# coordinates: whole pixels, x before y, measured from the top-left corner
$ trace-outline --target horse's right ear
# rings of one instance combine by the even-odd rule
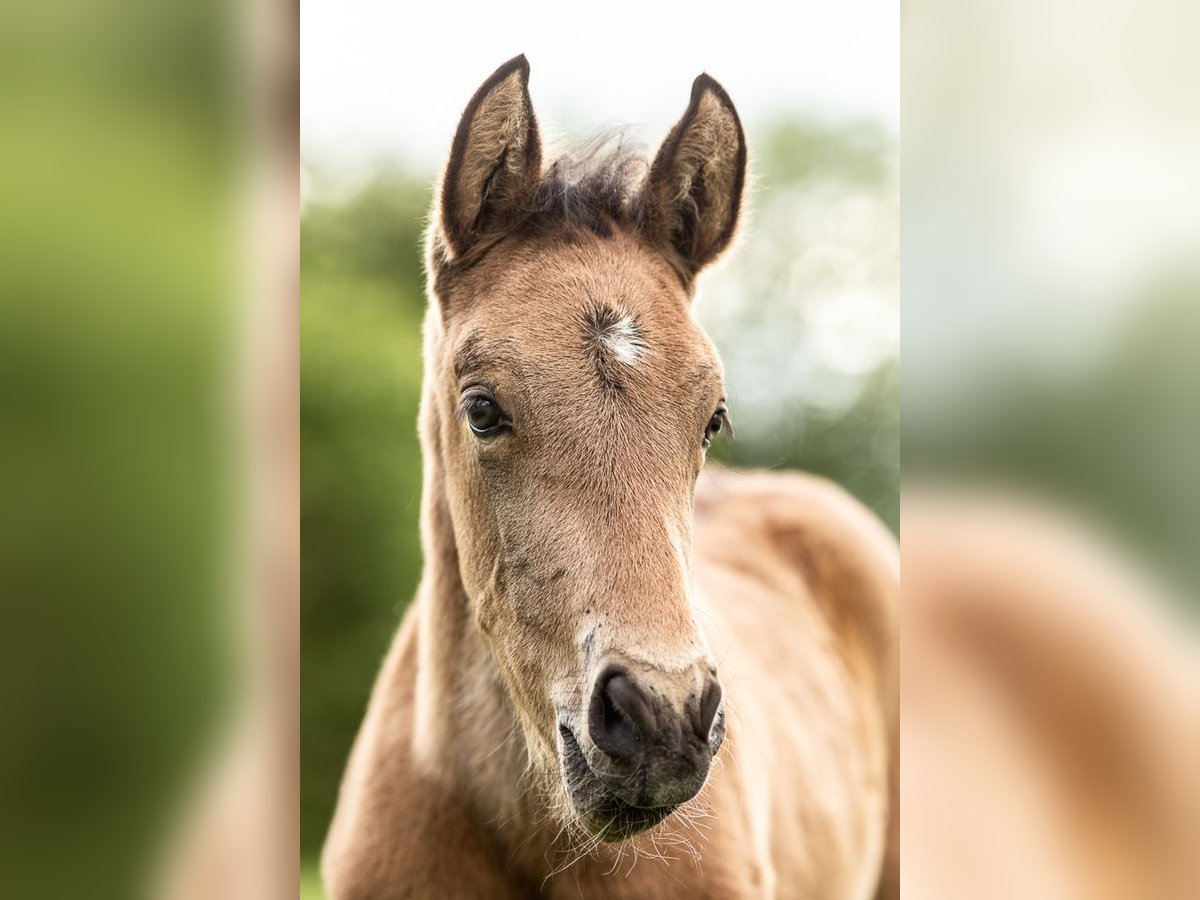
[[[462,115],[442,178],[437,213],[439,229],[449,254],[454,258],[470,251],[479,241],[494,234],[527,210],[536,192],[541,170],[541,143],[528,89],[529,65],[523,54],[503,64],[480,87]]]

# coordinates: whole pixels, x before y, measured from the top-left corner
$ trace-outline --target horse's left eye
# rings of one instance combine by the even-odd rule
[[[707,448],[711,442],[712,438],[717,434],[728,421],[728,411],[722,403],[713,414],[709,421],[704,434],[703,446]]]

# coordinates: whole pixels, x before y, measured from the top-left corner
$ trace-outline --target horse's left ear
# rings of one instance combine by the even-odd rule
[[[703,73],[694,81],[689,107],[662,144],[651,167],[644,190],[641,220],[643,233],[662,248],[688,282],[703,267],[718,257],[729,245],[735,233],[741,208],[747,164],[747,150],[741,122],[727,92],[711,77]]]

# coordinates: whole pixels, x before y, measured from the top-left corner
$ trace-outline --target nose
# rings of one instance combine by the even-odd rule
[[[679,690],[673,678],[647,673],[635,675],[621,665],[610,665],[601,671],[594,684],[588,711],[588,732],[592,743],[603,756],[605,765],[596,767],[610,789],[626,802],[639,807],[657,807],[680,804],[695,795],[703,785],[719,738],[713,732],[723,694],[715,674],[706,670],[698,690]]]

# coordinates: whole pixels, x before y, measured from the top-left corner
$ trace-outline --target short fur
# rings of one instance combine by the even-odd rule
[[[430,302],[420,429],[426,462],[422,509],[424,579],[381,671],[347,771],[322,863],[331,898],[351,898],[856,898],[897,896],[895,784],[897,694],[894,653],[898,574],[895,541],[860,505],[832,486],[803,475],[702,471],[709,422],[725,399],[720,360],[690,312],[691,279],[731,240],[742,201],[746,147],[729,97],[706,75],[697,80],[689,107],[635,191],[627,191],[626,164],[568,177],[552,166],[539,182],[495,189],[496,164],[533,147],[523,57],[500,68],[467,108],[444,175],[429,244]],[[588,795],[567,782],[605,765],[589,738],[588,697],[599,673],[615,659],[653,689],[658,712],[681,715],[716,671],[724,691],[720,717],[725,736],[702,791],[655,827],[618,843],[580,810]],[[482,439],[470,431],[464,410],[483,393],[505,411],[512,428]],[[614,338],[638,342],[635,366],[612,351]],[[484,109],[485,137],[472,132]],[[516,151],[490,139],[500,132]]]

